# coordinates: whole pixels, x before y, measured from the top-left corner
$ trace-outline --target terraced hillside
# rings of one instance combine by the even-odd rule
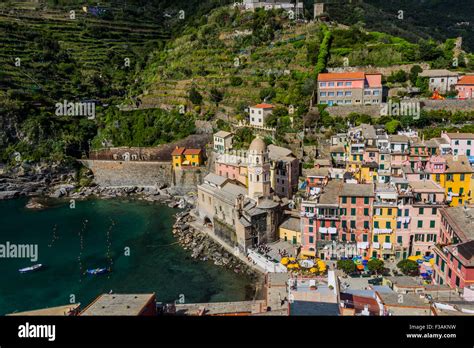
[[[69,11],[51,10],[36,11],[31,9],[11,9],[0,12],[0,39],[4,44],[0,50],[0,63],[2,67],[2,89],[12,95],[19,93],[35,99],[35,94],[41,93],[43,100],[49,98],[56,99],[55,95],[48,94],[56,89],[51,85],[61,84],[63,91],[86,98],[106,97],[101,93],[94,93],[95,85],[101,79],[105,85],[114,80],[112,87],[118,95],[124,93],[125,82],[129,80],[124,75],[131,76],[145,65],[147,53],[159,46],[169,35],[163,26],[152,23],[142,22],[110,21],[82,12],[76,12],[75,19],[71,19]],[[125,62],[129,58],[130,64]]]
[[[207,109],[217,105],[211,91],[215,89],[223,93],[223,99],[219,103],[220,109],[235,108],[262,100],[267,92],[273,95],[273,102],[286,105],[304,103],[299,97],[308,100],[312,92],[312,79],[314,67],[308,48],[311,42],[320,43],[322,36],[319,24],[299,24],[291,21],[283,15],[269,12],[260,14],[242,13],[221,9],[214,12],[209,17],[206,24],[169,43],[165,52],[154,59],[142,76],[145,82],[145,92],[142,98],[142,107],[159,107],[174,108],[181,104],[191,108],[195,107],[189,98],[189,92],[194,87],[203,97],[203,107]],[[273,26],[276,30],[268,30]],[[317,55],[317,49],[313,53]]]
[[[331,38],[328,42],[328,56],[322,62],[318,62],[322,47],[323,30],[326,26],[318,22],[298,22],[290,20],[285,12],[273,11],[251,13],[225,8],[216,10],[197,28],[170,42],[160,55],[154,57],[142,76],[144,83],[141,108],[159,107],[172,109],[184,105],[189,111],[194,108],[204,114],[210,110],[219,113],[242,114],[243,107],[266,99],[278,105],[287,107],[291,105],[303,108],[307,107],[314,88],[316,74],[327,67],[362,66],[385,67],[395,65],[425,62],[436,68],[452,68],[454,40],[448,40],[444,43],[425,42],[418,44],[380,32],[369,32],[358,26],[329,25]],[[189,93],[196,89],[202,97],[202,104],[193,102]],[[216,90],[222,94],[222,98],[213,98]]]
[[[181,32],[187,25],[191,25],[214,6],[222,5],[226,0],[207,0],[203,2],[196,0],[111,0],[99,2],[88,0],[80,2],[73,0],[37,0],[9,1],[0,2],[0,115],[0,161],[11,162],[14,153],[20,152],[25,160],[34,160],[51,158],[60,159],[66,155],[79,156],[90,147],[90,141],[96,136],[100,122],[74,117],[57,117],[54,113],[56,103],[66,100],[74,102],[93,101],[100,106],[97,110],[98,118],[110,108],[120,105],[131,95],[136,95],[141,92],[134,87],[140,82],[140,73],[150,59],[152,52],[159,52],[173,33]],[[186,17],[182,19],[178,17],[179,11],[185,11]]]

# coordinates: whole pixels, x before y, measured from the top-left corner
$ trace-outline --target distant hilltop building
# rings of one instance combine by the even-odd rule
[[[323,3],[315,3],[314,6],[314,19],[318,19],[319,18],[325,14],[325,4]]]
[[[243,5],[245,9],[253,11],[258,8],[263,8],[267,10],[276,9],[283,9],[288,11],[292,10],[299,14],[299,13],[303,14],[304,6],[302,1],[280,0],[268,0],[264,1],[254,0],[243,0]]]
[[[255,126],[264,127],[265,123],[267,117],[272,114],[274,106],[270,104],[265,103],[261,103],[249,108],[250,120],[250,125]]]
[[[354,105],[381,104],[382,100],[382,75],[378,73],[374,74],[370,74],[362,72],[351,72],[347,73],[320,73],[318,76],[318,92],[317,96],[319,104],[326,104],[330,106],[335,104],[342,105]]]

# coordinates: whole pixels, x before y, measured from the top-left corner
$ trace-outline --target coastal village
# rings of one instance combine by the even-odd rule
[[[117,314],[148,315],[157,311],[170,315],[467,315],[474,314],[474,196],[474,133],[442,133],[441,137],[425,140],[412,130],[389,134],[381,127],[365,124],[350,127],[347,132],[331,135],[325,157],[313,158],[313,167],[302,166],[302,160],[289,149],[265,143],[259,123],[272,113],[272,104],[260,104],[249,107],[249,128],[255,130],[255,136],[248,149],[233,151],[233,133],[220,130],[213,134],[210,142],[200,147],[167,147],[172,180],[193,174],[185,184],[187,195],[167,194],[166,186],[152,188],[109,188],[111,197],[151,191],[144,199],[162,201],[185,211],[178,213],[173,232],[195,259],[213,260],[216,265],[259,274],[263,280],[263,299],[239,303],[179,304],[155,306],[160,295],[103,295],[84,309],[74,308],[66,313],[84,315]],[[152,149],[106,149],[111,158],[103,163],[149,163]],[[346,97],[353,87],[348,83],[368,78],[363,74],[320,74],[321,95],[328,84],[334,89],[344,84]],[[100,192],[101,187],[89,192],[71,193],[72,198]],[[374,95],[381,89],[379,76],[374,78]],[[93,173],[102,155],[96,154],[91,166]],[[381,98],[371,102],[382,103]]]
[[[216,266],[251,275],[259,283],[254,300],[236,302],[200,303],[161,303],[159,294],[102,294],[90,304],[77,304],[18,313],[11,315],[88,315],[283,316],[314,315],[345,316],[382,316],[413,315],[427,316],[474,315],[474,133],[443,131],[436,137],[426,138],[420,129],[399,127],[394,130],[376,123],[347,121],[347,131],[327,133],[320,124],[292,134],[288,147],[275,140],[276,126],[269,124],[279,106],[264,98],[260,102],[245,107],[245,118],[238,120],[223,114],[230,127],[221,127],[210,121],[198,121],[199,133],[178,141],[154,147],[121,147],[105,146],[78,160],[86,169],[92,184],[78,189],[72,184],[58,183],[49,194],[51,198],[72,199],[132,197],[176,208],[176,220],[172,228],[175,238],[196,262],[212,261]],[[404,96],[394,104],[402,110],[397,116],[419,117],[420,110],[474,111],[474,73],[425,68],[418,75],[426,79],[431,97],[423,98],[415,88],[403,87],[387,88],[386,75],[372,67],[368,69],[349,67],[318,74],[308,114],[321,107],[345,118],[352,112],[380,117],[392,112],[392,97],[402,89]],[[298,18],[303,3],[247,0],[239,5],[249,12],[258,8],[294,10]],[[24,195],[8,182],[3,182],[3,199]],[[252,140],[245,146],[236,141],[236,133],[245,127]],[[324,18],[324,5],[315,3],[315,19]],[[42,201],[34,198],[28,204],[31,209],[42,209]],[[305,132],[315,135],[317,142],[305,143]]]

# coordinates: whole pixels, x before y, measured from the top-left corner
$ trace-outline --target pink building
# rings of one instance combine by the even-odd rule
[[[268,147],[271,171],[271,186],[275,193],[276,194],[281,197],[285,197],[291,199],[298,188],[298,181],[300,174],[300,164],[298,160],[291,150],[271,144]]]
[[[367,256],[368,251],[371,239],[371,224],[373,212],[373,204],[375,196],[373,184],[355,184],[345,183],[342,188],[339,200],[339,205],[341,212],[341,226],[339,240],[356,243],[359,255],[363,256]]]
[[[442,132],[441,137],[447,140],[452,150],[452,155],[464,155],[469,156],[474,155],[474,133],[452,133]]]
[[[248,183],[247,176],[248,178],[247,163],[247,158],[235,155],[222,154],[217,157],[215,164],[215,174],[230,179],[238,181],[247,187]]]
[[[380,104],[382,101],[382,74],[367,74],[363,72],[350,72],[348,73],[322,73],[318,75],[318,104],[327,104],[330,106],[335,104],[342,105]]]
[[[445,158],[441,156],[437,155],[430,157],[426,165],[426,170],[432,174],[436,175],[437,174],[443,174],[446,170],[447,162]]]
[[[440,219],[440,209],[444,207],[445,196],[443,188],[431,180],[426,180],[422,181],[414,181],[409,184],[413,194],[414,199],[410,214],[410,230],[409,255],[430,255],[435,244],[439,241]]]
[[[303,201],[301,207],[302,237],[301,235],[302,252],[304,255],[317,256],[318,246],[324,247],[325,242],[338,241],[338,232],[340,224],[339,209],[338,203],[339,193],[343,185],[342,181],[335,180],[329,181],[327,185],[323,187],[321,192],[314,201]]]
[[[456,91],[458,91],[458,98],[461,99],[473,99],[474,97],[474,75],[468,75],[466,76],[462,76],[458,82],[455,86]]]
[[[364,163],[369,163],[373,162],[379,164],[379,149],[375,147],[366,147],[363,155],[363,159]]]
[[[435,283],[440,284],[446,284],[453,288],[460,289],[474,285],[474,211],[473,207],[468,208],[460,207],[448,207],[441,209],[440,244],[434,249],[435,257],[435,262],[433,276]]]
[[[311,196],[317,194],[322,188],[328,184],[330,176],[330,169],[325,167],[320,168],[315,168],[307,169],[304,173],[306,177],[305,182],[306,180],[306,193]]]

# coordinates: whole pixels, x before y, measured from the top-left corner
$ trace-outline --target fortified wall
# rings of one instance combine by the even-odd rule
[[[172,186],[173,182],[173,172],[171,162],[134,161],[93,160],[82,160],[80,161],[94,173],[94,182],[100,186],[107,187],[139,187],[154,186],[159,187],[168,186]]]

